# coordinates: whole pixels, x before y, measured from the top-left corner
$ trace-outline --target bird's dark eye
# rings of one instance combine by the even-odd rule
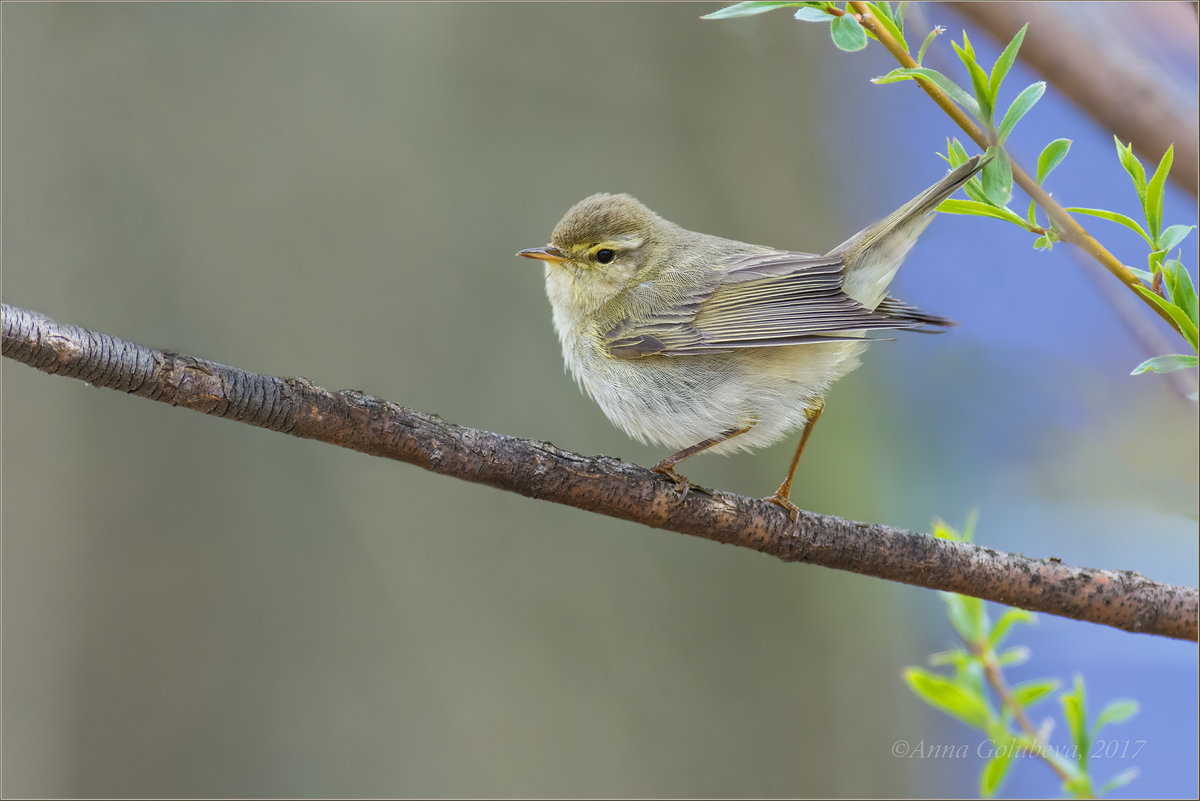
[[[597,251],[595,255],[596,260],[601,264],[609,264],[615,257],[615,251],[611,249],[605,248]]]

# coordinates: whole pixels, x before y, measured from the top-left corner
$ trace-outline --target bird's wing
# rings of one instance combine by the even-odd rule
[[[840,257],[778,251],[746,257],[712,283],[676,292],[669,304],[658,303],[648,316],[639,315],[637,323],[625,319],[606,332],[608,350],[614,357],[631,359],[654,355],[693,355],[717,353],[734,349],[862,340],[844,332],[918,327],[921,323],[871,311],[843,292],[844,265]]]

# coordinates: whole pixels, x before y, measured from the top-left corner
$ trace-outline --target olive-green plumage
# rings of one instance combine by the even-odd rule
[[[635,438],[684,449],[655,467],[685,488],[688,482],[673,470],[674,464],[701,450],[728,452],[767,446],[793,430],[804,428],[801,450],[831,383],[858,365],[867,330],[939,327],[952,324],[886,296],[887,288],[903,259],[940,204],[982,168],[985,158],[977,155],[885,219],[860,232],[824,256],[779,250],[690,231],[662,218],[629,195],[595,194],[575,204],[555,227],[549,245],[518,254],[545,262],[546,287],[567,368],[613,422]],[[791,473],[772,500],[795,512],[787,498]]]

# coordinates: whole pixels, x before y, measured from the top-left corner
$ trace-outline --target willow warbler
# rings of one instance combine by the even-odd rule
[[[856,367],[869,340],[863,335],[871,329],[935,329],[953,324],[885,295],[896,271],[941,202],[965,184],[986,162],[976,155],[883,220],[863,230],[823,256],[775,249],[691,231],[665,220],[628,194],[595,194],[575,204],[555,226],[548,245],[520,251],[517,255],[544,261],[545,283],[566,365],[582,388],[598,403],[610,421],[636,439],[680,449],[653,467],[687,493],[688,480],[673,469],[683,460],[702,451],[726,453],[768,446],[798,428],[803,432],[786,478],[769,500],[788,510],[794,519],[798,511],[789,498],[793,474],[832,383]]]

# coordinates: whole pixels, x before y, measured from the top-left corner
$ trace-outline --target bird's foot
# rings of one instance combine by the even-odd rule
[[[792,503],[787,495],[777,491],[776,494],[763,499],[780,507],[787,511],[793,525],[797,522],[800,511],[799,507]]]
[[[663,460],[651,470],[668,478],[675,484],[680,493],[680,500],[681,502],[687,498],[692,484],[688,478],[678,473],[673,469],[674,465],[667,460]]]

